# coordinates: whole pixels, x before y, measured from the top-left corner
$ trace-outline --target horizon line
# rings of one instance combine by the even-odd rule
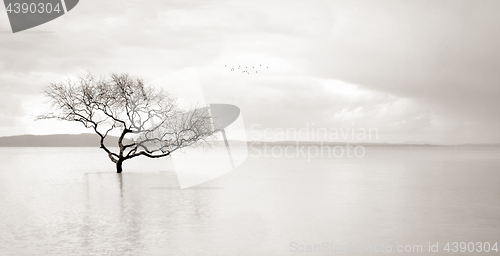
[[[275,141],[253,140],[246,140],[247,143],[298,143],[319,144],[340,144],[351,143],[357,145],[386,145],[399,146],[403,145],[412,146],[412,145],[419,146],[500,146],[500,143],[461,143],[449,144],[429,142],[390,142],[384,141],[380,142],[360,141],[322,141],[300,140],[285,140]],[[45,134],[41,135],[37,134],[24,134],[20,135],[0,136],[0,138],[7,138],[29,136],[36,136],[40,137],[47,136],[71,136],[92,135],[99,136],[94,133],[82,133],[74,134],[68,133],[66,134]],[[112,135],[108,135],[108,137],[119,137]],[[231,140],[234,141],[239,141],[243,142],[245,140]]]

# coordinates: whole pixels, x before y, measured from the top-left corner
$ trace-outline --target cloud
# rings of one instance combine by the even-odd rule
[[[11,115],[6,108],[2,114],[11,118],[0,122],[6,125],[36,127],[28,117],[35,107],[29,101],[42,101],[40,92],[47,84],[87,70],[99,75],[107,75],[110,71],[127,72],[151,80],[170,72],[192,66],[199,66],[208,97],[221,103],[232,103],[244,109],[246,124],[257,123],[270,127],[299,127],[309,123],[324,126],[348,126],[353,124],[379,127],[382,133],[396,135],[401,140],[464,141],[500,141],[496,131],[500,126],[496,112],[500,105],[497,99],[500,93],[498,70],[500,66],[500,34],[496,25],[500,22],[497,12],[500,3],[493,1],[365,1],[189,1],[108,1],[87,0],[81,2],[67,15],[28,31],[14,34],[0,33],[0,95],[14,95],[19,101],[19,113]],[[223,66],[258,65],[270,66],[257,76],[243,76],[231,73]],[[10,30],[5,13],[0,12],[0,30]],[[2,134],[13,134],[21,129],[1,130]],[[36,132],[51,132],[50,125]]]
[[[493,10],[498,10],[499,3],[494,1],[443,1],[439,3],[424,1],[389,2],[385,1],[358,1],[359,5],[355,11],[346,12],[341,8],[336,9],[338,24],[349,23],[347,28],[334,28],[327,41],[331,44],[325,52],[318,52],[314,62],[318,63],[324,60],[321,67],[316,66],[317,75],[335,78],[354,83],[364,85],[374,90],[386,91],[402,97],[411,97],[429,105],[444,114],[482,122],[488,125],[499,127],[499,120],[496,116],[496,111],[500,106],[496,99],[500,93],[500,87],[494,85],[500,83],[500,78],[494,71],[500,68],[500,51],[497,46],[500,42],[497,25],[500,19]]]
[[[14,127],[18,124],[17,121],[17,117],[24,115],[19,98],[14,95],[4,94],[0,94],[0,127]]]

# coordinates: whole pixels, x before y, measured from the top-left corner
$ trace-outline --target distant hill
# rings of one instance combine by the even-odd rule
[[[65,134],[59,134],[57,135],[25,135],[5,137],[0,137],[0,147],[100,147],[100,142],[99,144],[100,139],[97,134],[79,134],[75,135]],[[112,136],[108,136],[105,140],[105,145],[111,147],[116,147],[118,142],[118,137]],[[124,140],[124,143],[130,143],[130,140]]]
[[[56,135],[25,135],[5,137],[0,137],[0,147],[99,147],[99,136],[95,134],[79,134],[75,135],[65,134],[58,134]],[[469,144],[447,145],[425,144],[401,143],[379,143],[356,142],[348,144],[355,147],[356,145],[379,147],[461,147],[500,147],[500,144]],[[345,146],[347,142],[326,142],[302,141],[298,142],[294,141],[277,141],[273,142],[255,141],[250,141],[245,144],[252,147],[265,146],[294,146],[298,145],[303,146],[310,146],[314,145],[321,146]],[[105,141],[105,145],[109,147],[117,147],[118,137],[114,136],[108,136]],[[128,144],[132,142],[131,140],[125,139],[124,143]],[[235,141],[233,142],[244,143],[241,141]],[[225,145],[221,141],[221,145]]]
[[[328,146],[332,147],[337,146],[345,146],[349,143],[349,145],[354,147],[360,145],[366,147],[500,147],[500,143],[482,144],[468,144],[446,145],[442,144],[420,143],[421,142],[415,143],[408,142],[404,143],[392,143],[382,142],[378,143],[370,142],[329,142],[309,141],[275,141],[271,142],[257,141],[250,141],[247,145],[260,146],[318,146]]]
[[[422,144],[400,143],[402,144],[396,143],[390,143],[382,142],[378,143],[368,142],[329,142],[307,141],[280,141],[268,142],[258,141],[248,142],[249,146],[251,144],[255,146],[314,146],[328,146],[332,147],[337,146],[345,146],[348,144],[354,147],[360,145],[364,146],[383,147],[433,147],[444,146],[446,145],[426,144]]]

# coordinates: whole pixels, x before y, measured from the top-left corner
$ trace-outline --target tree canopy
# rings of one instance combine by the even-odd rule
[[[116,164],[117,172],[121,174],[123,161],[139,156],[154,158],[168,156],[174,151],[184,147],[195,146],[214,135],[217,131],[213,127],[208,107],[203,107],[188,109],[180,109],[174,97],[163,90],[144,84],[143,80],[125,73],[112,73],[109,78],[97,78],[91,74],[87,73],[76,78],[50,84],[44,92],[49,101],[51,109],[45,114],[40,116],[36,119],[53,119],[78,122],[91,129],[100,137],[100,146]],[[118,146],[118,151],[113,151],[105,145],[104,140],[109,133],[119,133]],[[123,141],[127,135],[133,142],[127,144]]]

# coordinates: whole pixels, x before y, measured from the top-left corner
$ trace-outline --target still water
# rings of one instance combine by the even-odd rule
[[[391,245],[394,251],[398,245],[422,245],[423,252],[398,253],[393,255],[428,255],[428,244],[438,244],[440,254],[454,255],[442,250],[447,242],[500,242],[500,148],[376,148],[366,148],[366,155],[360,158],[330,157],[307,159],[303,157],[250,157],[240,167],[224,176],[189,189],[180,190],[171,161],[167,159],[134,159],[124,165],[124,174],[114,174],[114,166],[103,152],[94,148],[0,148],[0,255],[274,255],[365,255],[382,254],[361,249],[347,252],[322,251],[302,252],[297,251],[317,244],[317,250],[325,243],[330,246],[363,245],[370,247]],[[477,253],[459,253],[457,255],[477,255]]]

